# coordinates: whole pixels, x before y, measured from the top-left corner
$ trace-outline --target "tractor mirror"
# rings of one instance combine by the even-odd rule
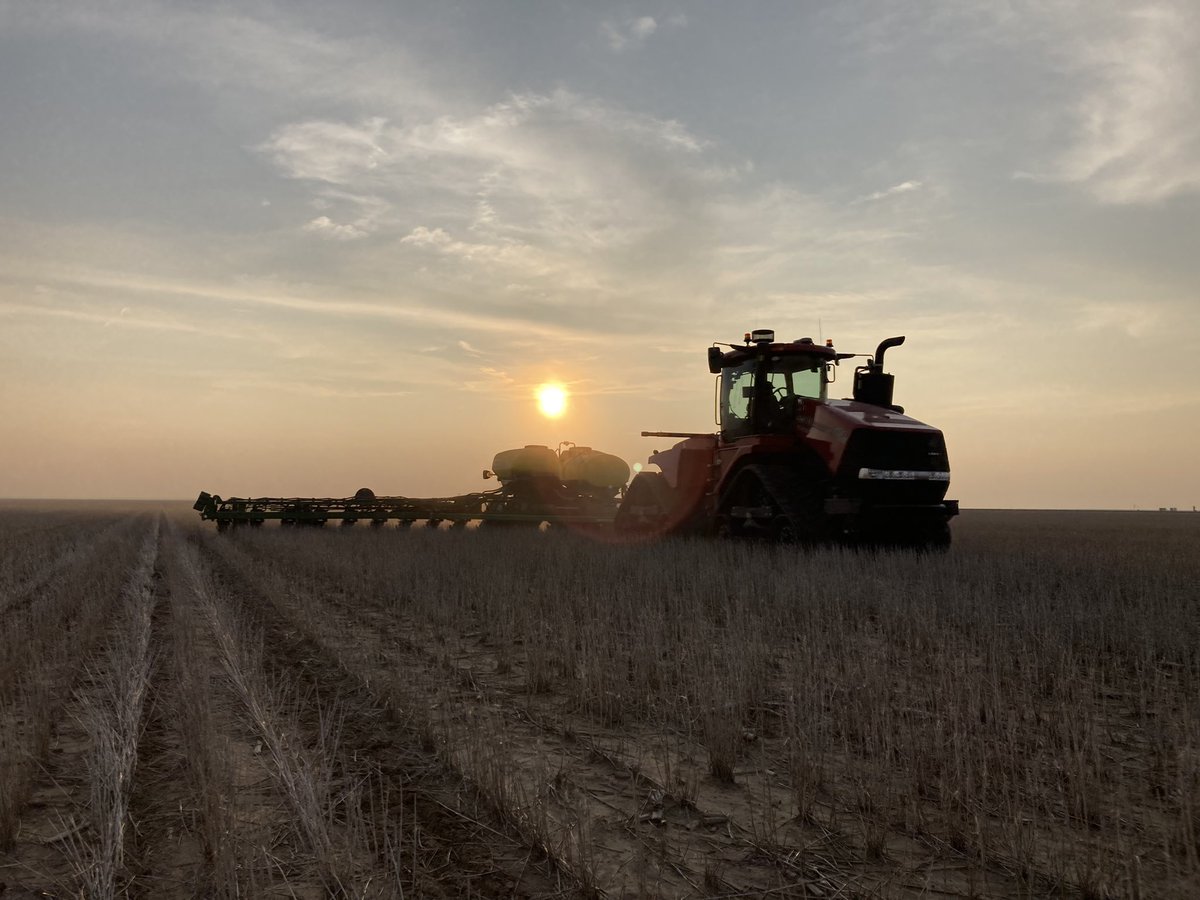
[[[722,352],[719,347],[712,346],[708,348],[708,362],[710,373],[717,374],[721,372]]]

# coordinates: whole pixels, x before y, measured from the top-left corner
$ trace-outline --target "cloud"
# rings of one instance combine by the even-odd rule
[[[302,229],[307,232],[338,241],[346,241],[355,240],[366,236],[368,232],[353,224],[341,224],[335,223],[327,216],[320,216],[308,222]]]
[[[400,240],[400,244],[410,244],[417,247],[432,247],[445,246],[453,242],[444,229],[438,228],[431,229],[424,226],[419,226]]]
[[[268,374],[247,371],[234,374],[222,373],[211,378],[210,382],[213,389],[234,393],[269,391],[325,399],[363,399],[376,400],[408,396],[415,392],[415,386],[385,378],[366,379],[332,372],[323,378],[303,377],[292,377],[281,379]]]
[[[1019,179],[1073,186],[1100,203],[1112,205],[1149,204],[1200,191],[1200,65],[1200,7],[1192,0],[1013,0],[973,3],[945,0],[924,4],[875,4],[849,1],[824,13],[835,34],[858,55],[867,71],[884,70],[890,83],[911,86],[902,99],[923,97],[918,117],[932,104],[945,103],[947,125],[970,131],[942,141],[945,155],[961,154],[964,145],[978,151],[990,144],[1012,155],[1010,171]],[[1003,124],[979,120],[977,110],[990,110]],[[968,161],[978,170],[978,158]]]
[[[342,184],[364,172],[369,172],[388,159],[390,153],[381,146],[387,122],[383,117],[372,117],[354,124],[326,121],[310,121],[297,123],[277,131],[257,149],[266,154],[288,177]]]
[[[494,314],[479,309],[465,310],[445,307],[419,300],[410,300],[393,292],[379,302],[335,296],[301,296],[286,285],[270,280],[234,285],[170,277],[159,277],[76,267],[72,270],[60,270],[50,276],[44,271],[37,271],[38,279],[50,285],[77,288],[100,295],[112,292],[124,297],[133,292],[167,302],[172,300],[218,302],[237,308],[274,309],[319,316],[327,319],[366,322],[388,322],[443,328],[469,329],[498,336],[513,335],[568,344],[596,340],[594,333],[549,321]],[[45,314],[109,322],[113,317],[66,310],[49,310]],[[6,280],[13,281],[20,277],[19,265],[9,258],[4,260]],[[163,329],[208,332],[191,326],[165,323]],[[6,303],[0,306],[0,312],[21,308]],[[124,324],[134,324],[127,318],[116,320]]]
[[[1200,9],[1186,0],[1178,3],[1163,2],[1120,9],[1111,19],[1108,33],[1070,44],[1071,65],[1084,88],[1072,111],[1073,131],[1070,144],[1042,177],[1083,186],[1099,201],[1110,204],[1152,203],[1200,189],[1200,70]]]
[[[1075,311],[1079,328],[1086,331],[1097,331],[1107,334],[1120,334],[1132,340],[1158,338],[1166,335],[1167,312],[1164,308],[1149,304],[1133,304],[1126,302],[1107,302],[1091,301],[1080,304]]]
[[[601,24],[601,31],[611,49],[615,52],[622,52],[629,48],[639,46],[658,30],[658,23],[653,17],[647,16],[627,19],[619,23],[608,21]]]
[[[888,197],[918,190],[923,186],[923,182],[915,180],[907,180],[884,190],[874,192],[860,199],[867,201],[876,201]]]
[[[309,230],[347,239],[361,232],[395,237],[402,248],[444,258],[439,285],[470,282],[489,268],[510,298],[529,290],[553,291],[563,297],[582,290],[599,299],[608,291],[602,283],[620,273],[626,282],[632,269],[678,265],[700,251],[706,199],[740,177],[740,169],[714,157],[711,145],[676,121],[642,114],[563,89],[548,93],[522,92],[464,115],[412,116],[396,123],[378,116],[355,121],[308,120],[278,127],[258,148],[285,177],[312,184],[314,203],[342,204],[347,209],[341,217],[328,212],[309,223]],[[472,268],[450,267],[454,259]]]
[[[493,389],[498,386],[507,386],[514,385],[516,381],[508,372],[491,367],[479,367],[478,372],[484,376],[483,380],[468,381],[465,385],[468,389],[483,390]]]
[[[75,308],[42,306],[31,304],[5,302],[0,305],[0,316],[17,318],[66,320],[106,328],[115,327],[139,330],[176,333],[226,339],[271,342],[266,336],[221,329],[189,322],[145,315],[134,315],[129,307],[124,307],[115,315]]]
[[[244,100],[267,97],[274,114],[315,100],[379,105],[389,108],[431,108],[445,98],[434,98],[424,85],[425,66],[407,57],[402,47],[367,33],[346,41],[333,38],[324,30],[307,27],[267,5],[260,15],[234,7],[160,3],[155,0],[123,0],[119,3],[81,4],[63,0],[43,0],[36,4],[3,4],[5,26],[33,31],[75,30],[90,36],[140,44],[138,52],[125,55],[132,64],[141,66],[155,82],[170,76],[219,91],[236,90]]]

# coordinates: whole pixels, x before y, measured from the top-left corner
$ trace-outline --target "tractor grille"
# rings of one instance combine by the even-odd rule
[[[923,480],[892,480],[864,481],[858,477],[861,468],[919,473],[950,470],[944,439],[940,433],[878,431],[870,429],[860,429],[851,435],[838,470],[837,480],[843,492],[879,504],[923,505],[941,502],[946,492],[948,482]]]
[[[918,432],[894,432],[860,429],[851,435],[839,469],[840,474],[856,477],[859,469],[865,467],[880,469],[928,471],[948,471],[949,465],[944,440],[940,433]]]

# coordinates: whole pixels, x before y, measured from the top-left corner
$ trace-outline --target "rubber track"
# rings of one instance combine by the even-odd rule
[[[829,537],[828,525],[823,516],[817,517],[805,506],[821,496],[820,488],[812,481],[802,477],[799,470],[779,466],[759,465],[748,465],[744,471],[757,477],[769,495],[778,514],[787,518],[799,540],[803,542],[819,542]]]

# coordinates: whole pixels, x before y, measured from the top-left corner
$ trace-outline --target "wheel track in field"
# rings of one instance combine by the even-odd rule
[[[236,739],[232,721],[212,728],[211,697],[221,689],[206,677],[214,666],[204,655],[202,630],[180,627],[180,616],[186,617],[187,592],[182,588],[175,556],[177,548],[173,529],[164,523],[154,575],[155,602],[151,619],[152,641],[157,653],[149,684],[149,691],[130,805],[134,836],[127,859],[128,879],[123,889],[127,897],[172,898],[228,895],[230,886],[236,886],[237,854],[228,850],[236,844],[237,829],[230,817],[207,823],[204,818],[229,805],[234,793],[231,783],[213,773],[206,780],[195,776],[196,754],[213,753],[215,748],[188,746],[186,726],[201,723],[196,732],[209,741],[220,733],[231,747]],[[183,689],[183,677],[205,677],[205,690],[188,692]],[[225,838],[206,842],[206,836],[224,832]],[[225,881],[216,876],[222,860],[229,864],[221,870]],[[212,795],[208,804],[201,795],[205,790]]]
[[[66,618],[62,639],[70,643],[72,652],[55,671],[40,675],[57,688],[48,696],[52,705],[39,712],[48,725],[44,758],[26,759],[28,794],[10,852],[1,856],[3,870],[15,880],[7,886],[32,890],[35,896],[76,896],[82,863],[91,853],[97,836],[87,811],[93,800],[89,769],[92,763],[93,734],[89,732],[87,699],[97,693],[108,674],[105,655],[99,648],[110,646],[120,638],[125,604],[134,602],[132,594],[140,579],[148,578],[153,561],[144,556],[129,574],[119,599],[115,596],[91,614],[98,618],[108,611],[116,611],[106,626],[78,635],[87,625],[78,623],[82,614],[77,608]],[[31,714],[24,727],[35,717]]]
[[[285,722],[269,701],[285,693],[280,671],[261,680],[252,672],[261,635],[230,620],[238,600],[215,588],[202,561],[177,544],[168,564],[173,635],[163,634],[164,639],[175,638],[174,650],[191,649],[190,658],[175,673],[160,673],[158,690],[169,714],[149,717],[145,744],[156,751],[143,756],[136,814],[147,837],[141,843],[138,864],[128,887],[131,896],[157,897],[212,896],[309,896],[341,893],[358,898],[396,896],[402,889],[388,889],[368,863],[359,867],[367,873],[356,888],[326,882],[294,812],[289,814],[288,780],[276,769],[281,756],[263,748],[265,743],[284,741],[283,753],[301,752],[311,737],[312,723]],[[422,871],[408,886],[419,896],[457,896],[442,890],[435,879]],[[182,673],[201,671],[203,684],[185,690]],[[250,706],[231,682],[255,685]],[[172,772],[190,782],[190,790],[182,793],[171,785]],[[192,846],[181,861],[178,843],[188,831]],[[196,728],[200,734],[186,734],[194,719],[206,720]],[[268,720],[279,720],[264,732]]]
[[[418,829],[403,847],[404,860],[418,896],[541,897],[570,897],[576,893],[572,882],[567,883],[544,862],[544,849],[516,841],[459,777],[449,772],[429,730],[403,707],[392,703],[398,694],[383,695],[371,689],[339,662],[329,646],[295,623],[285,605],[280,605],[224,553],[214,553],[212,544],[204,542],[204,558],[213,573],[219,590],[262,628],[264,664],[273,670],[276,678],[309,688],[309,701],[298,709],[309,717],[304,729],[318,730],[317,710],[332,694],[340,699],[342,744],[362,769],[370,769],[382,790],[376,789],[377,808],[370,814],[380,827],[403,818]]]
[[[9,641],[0,664],[0,727],[5,731],[0,737],[0,826],[20,819],[32,798],[36,809],[38,800],[34,793],[37,774],[49,753],[56,720],[63,720],[62,711],[76,685],[85,680],[83,661],[90,649],[98,646],[106,631],[104,616],[116,606],[126,578],[116,576],[112,564],[123,558],[120,545],[108,544],[110,567],[102,575],[100,588],[85,576],[92,572],[69,570],[76,577],[59,586],[54,595],[46,598],[45,622],[22,621],[16,614],[6,617],[4,640]],[[122,523],[132,534],[144,517]],[[4,828],[0,828],[0,843],[6,839]],[[87,596],[90,607],[78,601]]]

